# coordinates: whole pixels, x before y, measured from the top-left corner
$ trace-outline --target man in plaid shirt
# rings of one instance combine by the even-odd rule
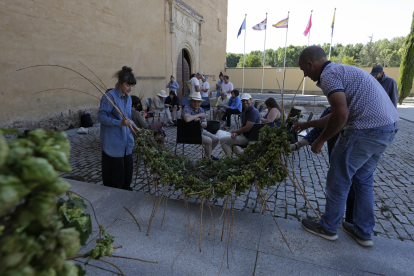
[[[338,227],[344,213],[346,200],[351,184],[354,183],[355,197],[353,223],[343,222],[344,231],[348,233],[362,246],[372,246],[372,231],[375,225],[374,208],[375,202],[373,188],[373,173],[384,151],[394,141],[398,128],[397,122],[399,118],[396,110],[389,97],[379,83],[367,72],[359,68],[332,62],[327,60],[325,52],[319,46],[311,46],[304,49],[299,58],[299,65],[305,76],[310,78],[317,83],[329,100],[331,107],[331,114],[315,121],[314,127],[324,127],[320,135],[312,144],[311,150],[315,153],[320,153],[323,144],[339,132],[339,136],[330,156],[330,168],[328,172],[326,184],[326,201],[325,212],[319,221],[314,221],[307,219],[302,219],[302,227],[307,231],[329,240],[337,240]],[[293,128],[298,131],[304,130],[303,126],[297,125]]]

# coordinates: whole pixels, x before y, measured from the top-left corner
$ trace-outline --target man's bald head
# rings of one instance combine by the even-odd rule
[[[323,62],[327,61],[326,56],[326,54],[323,49],[317,46],[309,46],[302,51],[299,58],[299,62],[303,63],[307,63],[308,61],[312,61],[314,62],[319,61],[323,61]]]
[[[299,58],[298,64],[300,68],[304,73],[304,76],[310,78],[314,81],[317,82],[319,79],[322,71],[323,65],[327,62],[326,55],[323,49],[317,46],[309,46],[302,51]]]

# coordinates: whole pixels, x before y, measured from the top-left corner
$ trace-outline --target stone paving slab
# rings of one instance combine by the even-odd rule
[[[116,249],[114,255],[131,257],[151,261],[158,261],[154,264],[116,258],[106,258],[120,267],[126,275],[218,275],[225,254],[221,275],[388,275],[413,275],[411,267],[414,244],[406,242],[378,237],[373,238],[374,246],[370,248],[362,248],[349,236],[341,232],[338,240],[334,242],[324,240],[301,229],[300,222],[277,218],[277,222],[288,242],[293,254],[289,250],[284,242],[271,216],[234,211],[234,235],[229,250],[229,268],[227,268],[226,243],[218,239],[212,240],[207,234],[209,226],[207,215],[205,228],[201,235],[201,253],[199,249],[200,235],[196,224],[192,238],[188,238],[189,230],[182,227],[187,221],[183,202],[171,201],[166,217],[175,222],[161,227],[155,227],[158,223],[154,222],[148,237],[145,230],[139,231],[135,222],[129,219],[119,219],[108,228],[108,232],[116,236],[114,245],[122,245],[122,249]],[[143,202],[148,199],[148,195],[69,180],[72,185],[72,190],[89,199],[95,207],[102,198],[94,194],[109,194],[113,200],[107,209],[113,209],[115,213],[121,212],[125,202]],[[90,264],[95,267],[86,266],[88,275],[120,275],[116,269],[104,263],[92,260]],[[149,220],[148,213],[130,205],[132,212],[143,228]],[[189,204],[190,214],[198,213],[201,204]],[[240,242],[244,239],[250,239],[256,246],[248,248]],[[213,212],[213,218],[219,226],[221,213]],[[98,208],[97,217],[105,217],[106,209]],[[82,252],[94,247],[91,242]],[[171,265],[176,257],[175,266]],[[189,243],[183,248],[188,239]],[[106,269],[101,271],[96,268]]]
[[[374,234],[378,236],[412,242],[414,241],[414,182],[414,149],[412,145],[414,134],[414,124],[405,120],[400,120],[398,133],[395,142],[387,149],[374,174],[374,188],[376,203],[375,211],[376,223]],[[308,146],[292,154],[293,169],[289,166],[292,177],[294,172],[302,185],[313,207],[320,213],[325,212],[325,187],[327,172],[329,168],[329,160],[326,146],[324,146],[320,155],[312,154]],[[70,163],[72,167],[72,172],[61,176],[72,179],[102,185],[101,170],[101,155],[99,137],[99,128],[93,127],[88,135],[79,135],[73,130],[68,133],[72,148]],[[317,217],[306,203],[298,191],[289,179],[282,183],[278,184],[266,191],[268,205],[276,217],[297,221],[304,217],[312,218]],[[263,207],[253,186],[250,190],[235,198],[235,209],[246,212],[259,213],[263,211]],[[151,193],[148,185],[151,181],[151,177],[147,180],[148,173],[140,162],[137,170],[135,163],[133,184],[135,191]],[[165,144],[167,149],[174,151],[175,145],[176,127],[164,127],[169,141]],[[194,160],[201,158],[201,146],[185,145],[185,155]],[[307,111],[301,120],[306,120],[310,112],[314,112],[314,118],[318,117],[325,107],[305,107]],[[180,190],[176,191],[171,188],[169,192],[169,198],[179,200],[184,198]],[[213,152],[216,157],[223,157],[224,154],[219,144]],[[217,207],[223,207],[225,199],[220,199],[215,202],[210,202]],[[197,197],[191,197],[188,202],[201,202]],[[408,108],[404,108],[404,115],[409,115]],[[177,151],[181,154],[182,146],[180,144]],[[414,114],[414,103],[411,112]],[[233,128],[236,122],[232,121]]]

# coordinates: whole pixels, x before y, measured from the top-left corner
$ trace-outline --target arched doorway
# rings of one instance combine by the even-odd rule
[[[177,95],[180,99],[181,101],[182,97],[189,96],[189,92],[187,88],[187,82],[190,78],[191,74],[191,63],[190,56],[187,50],[186,49],[182,49],[179,54],[177,64],[177,78],[176,80],[180,88],[177,91]]]

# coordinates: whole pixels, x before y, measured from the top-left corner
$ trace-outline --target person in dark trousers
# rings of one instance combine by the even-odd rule
[[[397,84],[394,79],[391,78],[385,75],[384,71],[382,66],[376,66],[372,68],[371,75],[378,81],[379,81],[382,86],[390,98],[395,107],[397,107],[398,99],[398,91]]]
[[[225,123],[227,127],[224,127],[225,130],[229,129],[231,125],[231,115],[234,114],[241,114],[242,109],[242,105],[241,100],[239,96],[239,91],[237,90],[232,90],[231,95],[232,95],[229,100],[226,106],[224,106],[225,110],[226,110],[224,115],[222,116],[221,120],[221,124],[223,127]]]
[[[304,138],[295,143],[290,146],[292,151],[296,151],[305,146],[310,145],[319,137],[322,132],[324,128],[320,127],[314,127]],[[349,191],[347,200],[346,204],[345,219],[346,222],[353,224],[353,216],[355,197],[355,193],[354,188],[352,183]],[[328,155],[329,159],[339,135],[338,133],[327,141]],[[295,128],[301,126],[300,128],[308,128],[313,127],[313,121],[309,121],[307,122],[299,122],[295,124]],[[331,114],[331,107],[327,107],[321,114],[320,119],[330,114]]]
[[[102,177],[104,186],[112,187],[127,190],[133,190],[130,186],[132,180],[133,170],[133,164],[132,151],[134,144],[134,138],[129,126],[133,127],[139,130],[134,124],[131,117],[132,100],[129,94],[136,83],[136,80],[131,68],[125,66],[114,75],[118,80],[115,88],[105,93],[120,109],[127,119],[123,120],[121,116],[115,109],[105,96],[103,96],[101,102],[98,113],[98,120],[100,123],[100,139],[102,154]]]
[[[168,119],[168,124],[176,126],[177,124],[176,119],[177,121],[177,111],[179,111],[180,110],[179,105],[179,99],[176,95],[174,91],[170,91],[169,95],[166,99],[164,103],[165,109],[165,113]]]

